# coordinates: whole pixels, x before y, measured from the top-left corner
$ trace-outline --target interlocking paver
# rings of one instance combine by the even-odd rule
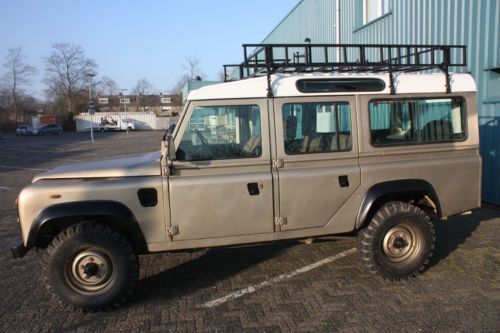
[[[140,257],[140,278],[132,298],[118,310],[102,313],[70,312],[53,301],[42,283],[38,259],[41,254],[32,251],[22,260],[12,260],[9,249],[20,237],[14,201],[21,188],[39,171],[0,168],[0,186],[10,190],[0,190],[0,291],[0,331],[5,332],[135,332],[139,331],[162,332],[191,332],[196,331],[219,332],[286,332],[291,331],[318,332],[431,331],[494,332],[500,330],[500,211],[491,209],[475,210],[472,215],[453,217],[446,221],[435,221],[438,240],[435,255],[428,271],[409,282],[391,283],[378,279],[367,272],[354,254],[213,308],[202,308],[203,303],[355,247],[355,239],[326,237],[308,245],[293,241],[243,247],[214,249],[189,253],[157,254]],[[89,143],[88,134],[66,133],[61,136],[34,138],[7,137],[0,141],[0,166],[46,169],[65,163],[101,158],[114,155],[158,150],[162,132],[136,132],[132,133],[97,133],[96,144]]]

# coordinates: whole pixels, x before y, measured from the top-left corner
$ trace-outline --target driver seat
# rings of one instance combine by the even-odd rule
[[[258,154],[257,148],[261,146],[261,136],[259,135],[254,135],[246,142],[242,149],[243,155],[257,156]]]

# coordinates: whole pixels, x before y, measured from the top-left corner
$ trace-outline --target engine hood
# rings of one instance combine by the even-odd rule
[[[161,155],[159,151],[150,153],[137,155],[129,155],[111,159],[94,161],[75,164],[70,164],[54,168],[38,175],[33,178],[33,182],[44,179],[66,179],[89,178],[110,178],[123,177],[146,176],[157,176],[161,175],[161,170],[160,161]]]

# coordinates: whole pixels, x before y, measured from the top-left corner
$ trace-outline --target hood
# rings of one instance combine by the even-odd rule
[[[161,171],[160,160],[161,156],[160,152],[153,152],[151,153],[136,155],[129,155],[107,160],[101,160],[75,164],[70,164],[54,168],[38,175],[33,178],[33,182],[44,179],[66,179],[89,178],[110,178],[123,177],[146,176],[157,176],[161,175]]]

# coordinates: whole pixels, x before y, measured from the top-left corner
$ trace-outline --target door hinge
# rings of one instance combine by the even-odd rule
[[[273,160],[272,163],[272,169],[275,170],[279,169],[284,167],[284,160],[282,159],[276,159],[278,160]]]
[[[170,236],[178,235],[179,234],[179,230],[178,226],[169,226],[171,227],[167,227],[167,234]]]
[[[281,217],[283,216],[276,216],[275,219],[275,224],[279,226],[282,226],[287,224],[287,217],[285,216]]]

